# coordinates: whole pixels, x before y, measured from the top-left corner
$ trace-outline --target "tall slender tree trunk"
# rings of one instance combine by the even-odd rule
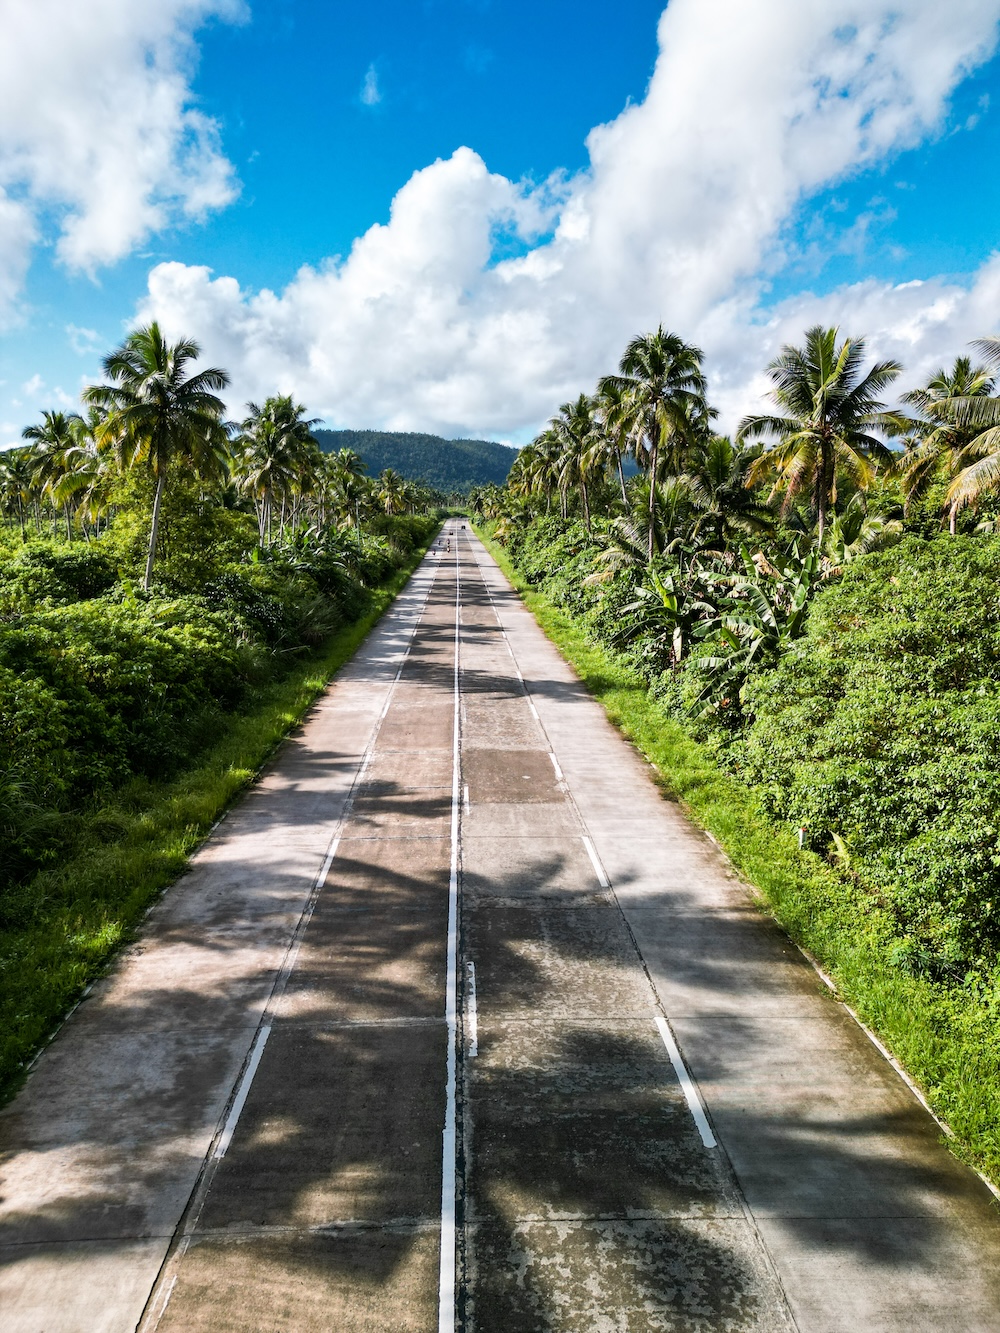
[[[165,483],[165,472],[158,473],[152,512],[151,526],[144,581],[144,590],[148,591],[150,587],[155,559],[162,499]]]
[[[619,478],[623,505],[627,505],[627,498],[625,482],[623,471],[622,456],[620,451],[616,451],[616,457],[617,469]]]
[[[953,505],[950,509],[949,514],[949,532],[951,536],[955,536],[957,529],[957,507]]]
[[[830,488],[828,474],[828,466],[825,452],[821,452],[817,493],[817,546],[822,548],[825,534]]]
[[[580,487],[585,529],[589,535],[591,531],[591,518],[588,492],[585,478],[581,472],[580,479]]]
[[[655,522],[656,490],[656,482],[658,467],[659,441],[659,427],[655,426],[650,439],[649,499],[648,512],[648,561],[651,565],[656,553]]]
[[[64,510],[67,533],[67,540],[72,542],[72,531],[70,511],[70,507],[68,503],[64,505]]]

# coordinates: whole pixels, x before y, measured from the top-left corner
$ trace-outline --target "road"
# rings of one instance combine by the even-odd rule
[[[472,1333],[639,1333],[644,1330],[985,1333],[1000,1329],[1000,1218],[990,1191],[944,1149],[934,1120],[802,957],[758,909],[713,845],[660,796],[644,763],[608,724],[470,532],[453,521],[394,606],[244,801],[234,808],[149,916],[139,938],[75,1011],[0,1121],[0,1326],[4,1333],[178,1333],[196,1330],[468,1330]]]

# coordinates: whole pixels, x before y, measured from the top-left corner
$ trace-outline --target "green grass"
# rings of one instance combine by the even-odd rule
[[[693,821],[709,832],[766,909],[796,943],[806,949],[832,979],[840,995],[895,1056],[926,1095],[929,1104],[955,1135],[949,1146],[993,1181],[1000,1184],[1000,990],[940,985],[904,973],[885,960],[895,934],[894,922],[878,903],[823,859],[799,848],[792,829],[774,824],[761,813],[752,791],[722,771],[707,752],[649,694],[643,679],[608,650],[590,640],[577,623],[542,593],[527,586],[502,549],[479,528],[478,533],[543,629],[620,731],[648,758],[664,795],[678,802]]]
[[[26,924],[0,933],[0,1098],[9,1097],[21,1083],[26,1067],[88,984],[106,968],[118,949],[131,939],[148,906],[183,872],[190,856],[223,812],[254,780],[285,735],[301,719],[337,670],[349,659],[404,585],[427,548],[423,548],[373,598],[372,606],[360,621],[342,628],[326,644],[265,690],[249,713],[233,716],[221,737],[192,768],[170,783],[134,782],[116,794],[114,801],[89,816],[82,846],[73,858],[36,876],[26,890],[36,907]]]

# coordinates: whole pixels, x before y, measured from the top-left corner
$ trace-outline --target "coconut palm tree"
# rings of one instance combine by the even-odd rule
[[[660,327],[655,332],[637,337],[629,343],[621,360],[618,374],[601,378],[599,389],[600,397],[622,401],[621,428],[634,440],[638,458],[646,463],[649,477],[648,558],[651,562],[656,552],[655,539],[656,526],[654,510],[661,458],[666,453],[674,464],[673,471],[679,471],[678,459],[698,432],[706,429],[712,413],[706,402],[706,384],[701,366],[703,352]]]
[[[0,452],[0,507],[5,513],[14,515],[18,522],[22,541],[26,541],[26,519],[32,499],[33,476],[34,471],[31,448],[19,447]]]
[[[894,455],[875,433],[902,434],[911,422],[901,414],[888,411],[881,396],[902,370],[897,361],[883,360],[864,372],[865,339],[849,337],[838,343],[839,329],[816,326],[807,331],[803,348],[786,345],[767,369],[774,387],[769,397],[784,414],[745,416],[737,431],[737,441],[772,438],[773,444],[751,465],[746,484],[751,487],[768,474],[775,478],[773,493],[784,489],[786,509],[800,493],[806,493],[816,514],[819,544],[824,540],[830,508],[836,502],[838,478],[844,476],[858,489],[865,489],[874,478],[878,463],[889,467]]]
[[[697,443],[690,451],[687,471],[682,478],[695,516],[690,535],[692,544],[703,543],[707,537],[721,550],[752,534],[766,531],[773,523],[773,514],[746,485],[749,470],[761,453],[760,446],[735,446],[727,436],[713,436]]]
[[[377,494],[379,502],[387,516],[398,515],[405,513],[408,505],[405,480],[391,468],[386,468],[379,475],[377,479]]]
[[[574,485],[579,488],[584,524],[587,532],[591,532],[591,516],[588,485],[594,466],[595,425],[593,411],[593,399],[582,393],[576,401],[562,404],[559,415],[551,419],[550,428],[553,438],[560,445],[559,482],[561,491],[565,496]]]
[[[606,379],[601,382],[601,389],[596,398],[596,414],[601,425],[603,437],[611,451],[616,468],[623,506],[627,507],[628,503],[622,459],[636,453],[635,441],[632,434],[633,422],[629,407],[628,390],[618,381],[611,383]]]
[[[312,431],[319,419],[304,419],[304,405],[294,403],[290,395],[271,396],[260,406],[252,402],[247,405],[248,414],[241,424],[236,446],[236,476],[240,488],[253,497],[257,508],[260,543],[271,542],[275,502],[280,504],[279,533],[283,536],[286,507],[296,492],[300,493],[310,476],[315,474],[318,446]]]
[[[981,433],[980,428],[970,424],[960,424],[956,417],[967,409],[969,400],[983,400],[983,406],[990,402],[995,386],[990,372],[984,366],[974,365],[970,357],[957,357],[952,370],[939,369],[922,387],[902,395],[901,401],[918,409],[920,415],[914,440],[900,464],[902,489],[907,508],[924,495],[934,480],[944,474],[949,481],[954,481],[967,462],[966,451]],[[950,533],[955,534],[959,505],[954,499],[948,506]]]
[[[42,424],[26,426],[22,432],[23,438],[32,442],[33,479],[41,495],[47,497],[52,504],[54,528],[58,509],[62,507],[67,531],[67,539],[72,540],[71,512],[68,501],[61,502],[56,499],[55,490],[66,469],[67,454],[75,444],[74,425],[83,421],[78,414],[69,414],[59,411],[44,411]]]
[[[975,506],[983,496],[1000,490],[1000,397],[993,396],[996,384],[989,385],[989,392],[979,392],[953,397],[943,411],[947,418],[964,431],[968,430],[972,437],[958,452],[955,461],[957,471],[946,495],[946,502],[951,517],[964,507]],[[1000,370],[1000,339],[986,338],[974,341],[973,345],[991,370]],[[954,518],[950,525],[954,529]]]
[[[104,359],[103,370],[109,382],[86,388],[83,402],[107,413],[99,429],[99,444],[111,447],[123,468],[146,465],[155,481],[144,583],[148,591],[153,573],[163,495],[171,470],[184,464],[201,476],[220,476],[226,469],[229,436],[224,422],[224,404],[216,394],[230,382],[225,372],[213,367],[190,374],[190,365],[201,355],[198,343],[186,337],[169,344],[155,321],[134,331]]]

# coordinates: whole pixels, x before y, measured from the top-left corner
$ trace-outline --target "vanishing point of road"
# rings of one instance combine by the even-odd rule
[[[895,1070],[736,880],[715,847],[657,792],[646,766],[605,720],[469,530],[453,520],[400,597],[248,796],[232,810],[148,917],[140,937],[78,1007],[0,1120],[0,1328],[5,1333],[355,1332],[642,1333],[646,1330],[985,1333],[1000,1331],[1000,1217],[990,1191],[942,1147],[940,1130]]]

